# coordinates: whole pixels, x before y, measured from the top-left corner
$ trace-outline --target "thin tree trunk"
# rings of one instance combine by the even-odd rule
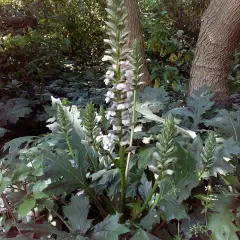
[[[208,86],[216,94],[214,99],[218,105],[222,105],[226,107],[231,106],[230,96],[228,88],[228,75],[231,58],[238,44],[240,37],[240,0],[212,0],[208,8],[204,14],[202,20],[201,28],[197,44],[195,55],[192,66],[190,79],[189,94],[192,95],[196,89],[202,86]]]
[[[138,4],[138,0],[124,0],[125,7],[128,14],[128,19],[127,28],[130,33],[129,40],[129,46],[131,49],[133,41],[136,39],[139,41],[141,53],[143,64],[142,71],[143,75],[141,80],[145,83],[141,86],[141,90],[150,85],[151,85],[150,75],[149,72],[146,59],[145,52],[144,43],[144,39],[142,31],[140,13],[140,9]]]

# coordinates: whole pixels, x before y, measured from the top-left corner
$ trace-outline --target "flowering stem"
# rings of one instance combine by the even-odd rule
[[[134,88],[133,97],[133,107],[132,122],[132,126],[130,138],[130,142],[129,146],[132,147],[133,143],[134,130],[135,126],[136,114],[136,88]],[[125,181],[127,182],[128,175],[130,163],[131,151],[128,153],[126,166],[125,173]]]
[[[126,189],[125,172],[125,153],[124,155],[125,150],[124,146],[122,146],[120,142],[121,142],[123,136],[122,117],[122,112],[120,109],[117,113],[118,125],[122,127],[121,128],[119,132],[119,158],[120,158],[119,162],[120,166],[121,184],[121,195],[120,206],[120,210],[122,213],[124,212],[125,204]],[[120,66],[119,64],[118,75],[117,73],[118,78],[117,79],[119,83],[120,81],[121,75]],[[117,99],[119,103],[121,99],[121,94],[119,91],[117,94]]]
[[[48,209],[49,212],[53,212],[64,224],[68,229],[70,231],[71,231],[71,227],[70,226],[63,218],[58,212],[53,209],[51,209],[47,207],[45,208]]]
[[[65,138],[70,152],[73,159],[75,156],[75,155],[72,148],[70,141],[69,142],[69,138],[66,134]]]
[[[126,188],[125,171],[125,153],[124,155],[125,149],[123,145],[122,147],[120,143],[119,145],[119,158],[120,158],[119,162],[120,166],[121,184],[121,196],[120,205],[120,209],[122,213],[124,212],[125,204]],[[122,122],[121,111],[117,112],[119,123],[121,127],[119,134],[120,141],[121,141],[122,135]]]
[[[151,201],[152,197],[156,191],[158,187],[158,185],[161,179],[162,179],[162,175],[160,174],[156,180],[154,185],[151,191],[147,197],[142,207],[135,215],[133,219],[134,223],[137,220],[140,215],[146,208],[149,202]]]
[[[122,146],[120,146],[120,164],[121,170],[120,168],[121,180],[121,196],[120,209],[123,214],[125,206],[126,189],[125,171],[125,164],[124,151],[124,147]]]
[[[153,210],[157,205],[159,201],[161,196],[160,193],[155,197],[155,200],[152,206],[151,205],[151,210]]]

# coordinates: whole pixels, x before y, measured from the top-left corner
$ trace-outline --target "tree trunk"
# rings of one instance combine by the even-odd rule
[[[138,4],[138,0],[124,0],[124,2],[128,16],[127,28],[130,33],[129,36],[129,47],[132,48],[132,44],[135,39],[139,41],[142,59],[142,71],[143,75],[141,81],[145,82],[143,83],[145,84],[141,85],[141,90],[150,85],[151,85],[150,75],[149,72],[148,68],[145,54],[144,39],[142,31],[140,13],[140,9]]]
[[[228,75],[231,58],[236,48],[237,48],[240,37],[240,0],[212,0],[209,6],[205,12],[202,19],[201,28],[196,48],[195,57],[193,61],[190,78],[189,94],[192,95],[200,86],[208,86],[215,94],[214,100],[219,105],[227,107],[231,106],[230,96],[228,88]]]

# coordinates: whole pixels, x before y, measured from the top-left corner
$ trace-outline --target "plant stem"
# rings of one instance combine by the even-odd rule
[[[16,225],[15,226],[18,231],[21,236],[22,234],[22,233],[18,226],[17,225],[18,222],[16,217],[13,212],[10,205],[9,204],[5,194],[3,192],[1,195],[4,205],[9,212],[12,218],[12,219]]]
[[[96,197],[94,201],[96,205],[96,207],[97,207],[102,218],[103,219],[108,215],[105,210],[102,206],[101,202],[100,202]]]
[[[124,151],[124,147],[122,146],[120,146],[120,167],[121,183],[121,192],[120,209],[123,214],[125,207],[125,201],[126,193],[126,189],[127,185],[126,187],[125,171],[125,164]]]
[[[123,214],[125,206],[126,189],[125,170],[126,165],[125,160],[125,149],[123,145],[122,147],[120,142],[121,142],[123,135],[122,115],[122,111],[120,109],[117,113],[118,125],[122,127],[121,128],[118,134],[119,138],[119,158],[121,181],[121,195],[120,206],[120,210]],[[118,60],[116,66],[117,64],[116,78],[116,82],[119,83],[121,79],[121,68],[120,63],[121,59],[120,54],[120,46],[119,44],[117,51],[117,58]],[[118,42],[120,42],[121,38],[121,32],[118,28],[117,35]],[[121,93],[119,90],[117,93],[117,102],[120,102],[121,100]]]
[[[142,207],[139,212],[138,211],[132,220],[135,222],[143,211],[145,210],[149,202],[151,201],[152,197],[156,191],[158,187],[158,185],[161,179],[162,179],[162,175],[160,174],[156,180],[154,185],[151,191],[147,197]]]
[[[111,215],[117,214],[116,213],[116,211],[113,205],[112,204],[110,199],[108,198],[103,194],[102,197],[102,201],[105,203],[106,207],[106,208]],[[107,193],[107,190],[106,191]]]
[[[91,197],[95,204],[103,220],[107,215],[108,215],[104,208],[103,207],[101,203],[96,195],[95,191],[91,188],[87,188],[89,189],[85,189],[85,190],[89,197]]]
[[[70,231],[71,231],[71,227],[70,226],[63,218],[58,212],[52,209],[48,208],[47,207],[48,211],[49,211],[54,213],[64,224],[68,229]]]
[[[133,98],[133,106],[132,123],[132,127],[130,137],[130,142],[129,146],[132,147],[133,143],[134,130],[135,126],[136,114],[136,89],[134,89]],[[125,173],[125,181],[127,182],[128,175],[130,163],[131,153],[131,151],[128,153],[126,166]]]
[[[75,156],[75,155],[71,146],[71,144],[69,140],[69,137],[67,135],[65,136],[68,147],[72,157],[73,159]]]
[[[151,210],[153,210],[157,205],[159,201],[161,196],[160,193],[155,197],[155,200],[152,206],[151,205]]]

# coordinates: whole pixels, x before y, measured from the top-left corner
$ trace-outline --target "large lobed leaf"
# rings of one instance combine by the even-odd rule
[[[212,213],[208,223],[208,229],[211,230],[212,234],[211,239],[216,240],[237,240],[239,239],[236,233],[239,229],[237,227],[233,222],[235,218],[232,212],[228,207],[231,200],[231,197],[227,196],[219,196],[219,198],[215,205],[214,213]]]
[[[215,128],[217,132],[223,134],[223,135],[228,137],[232,137],[237,141],[239,141],[240,135],[240,111],[230,111],[223,109],[224,110],[219,110],[217,116],[205,122],[206,126],[211,126]]]
[[[151,210],[144,218],[143,217],[140,223],[141,227],[146,230],[149,231],[153,229],[154,225],[160,223],[160,216],[158,212],[157,213],[156,209]]]
[[[207,89],[204,87],[196,91],[195,90],[194,96],[191,96],[187,98],[187,107],[176,108],[169,111],[170,114],[179,115],[183,117],[187,117],[191,118],[192,122],[192,124],[191,129],[194,130],[198,129],[198,125],[201,123],[206,121],[205,116],[206,113],[212,108],[214,104],[215,103],[210,100],[213,98],[213,94]]]
[[[96,225],[94,229],[93,235],[93,239],[96,240],[117,240],[119,239],[118,236],[125,233],[130,232],[128,231],[130,230],[123,225],[118,223],[121,216],[121,214],[117,214],[115,215],[109,215],[101,222]]]
[[[152,189],[152,182],[147,180],[145,173],[143,173],[143,174],[140,181],[141,184],[139,185],[138,190],[143,200],[146,200],[147,196],[149,195]]]
[[[10,142],[5,143],[3,147],[3,151],[7,151],[8,149],[8,154],[4,156],[4,162],[8,161],[8,163],[19,163],[19,159],[18,157],[21,152],[22,149],[25,149],[36,140],[38,139],[38,137],[32,136],[25,136],[23,137],[15,138],[15,139],[8,141]],[[1,160],[3,160],[2,158]]]
[[[43,150],[42,153],[44,157],[45,161],[45,177],[51,178],[52,182],[47,189],[50,190],[55,194],[59,194],[63,192],[70,192],[78,188],[84,189],[88,189],[88,185],[86,181],[86,170],[87,170],[84,166],[84,165],[78,167],[74,167],[70,161],[72,160],[69,155],[65,152],[61,150],[57,149],[55,153]],[[82,159],[82,162],[84,162],[84,159]]]
[[[161,87],[157,89],[155,88],[147,87],[146,89],[145,87],[143,94],[142,92],[138,92],[137,95],[137,99],[138,103],[145,107],[147,107],[154,113],[159,113],[159,111],[163,110],[170,99],[167,92],[165,91],[164,87]]]
[[[79,196],[76,195],[71,198],[71,203],[67,206],[63,207],[63,211],[65,215],[68,219],[72,232],[75,233],[85,234],[86,233],[88,229],[90,229],[92,221],[87,219],[90,207],[89,201],[87,197],[83,195],[79,195]]]
[[[160,240],[160,239],[152,235],[141,229],[139,229],[135,234],[131,240]]]
[[[5,103],[0,103],[0,126],[3,127],[7,125],[9,123],[16,123],[19,119],[19,118],[23,117],[28,114],[32,112],[32,110],[29,106],[30,103],[29,100],[22,98],[15,98],[7,100]]]

